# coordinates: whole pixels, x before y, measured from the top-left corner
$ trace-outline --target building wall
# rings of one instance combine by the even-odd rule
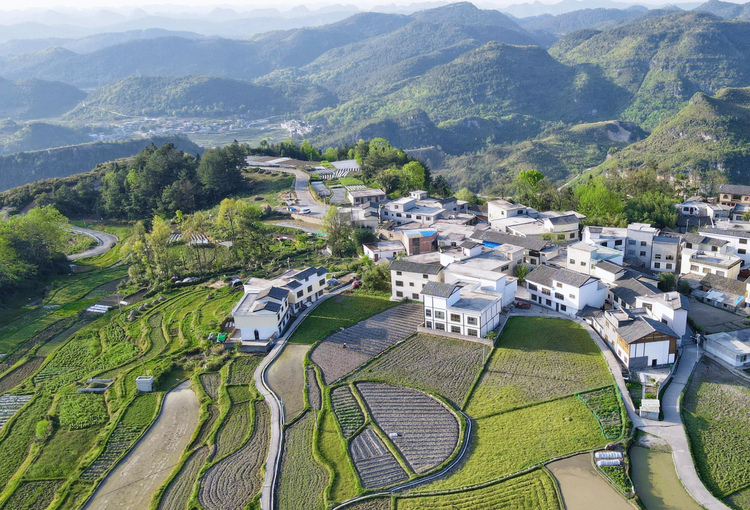
[[[707,337],[705,344],[705,348],[707,352],[719,358],[734,367],[742,367],[746,365],[750,362],[750,356],[745,355],[741,355],[730,349],[725,348],[722,343]]]
[[[650,267],[653,271],[660,272],[676,272],[677,270],[679,259],[679,244],[677,243],[670,244],[662,243],[653,243]]]
[[[438,335],[443,331],[455,334],[478,337],[483,337],[489,332],[498,327],[500,321],[501,303],[497,301],[481,313],[474,310],[469,311],[451,308],[448,300],[425,295],[424,313],[425,317],[425,328],[435,330]],[[476,322],[470,325],[470,321]],[[458,296],[459,292],[453,295]]]
[[[650,266],[654,233],[629,230],[625,248],[625,257],[635,257],[642,261],[645,265]]]
[[[748,267],[750,264],[750,239],[737,237],[729,235],[725,235],[710,233],[700,233],[703,235],[714,238],[728,241],[730,245],[734,250],[734,254],[742,259],[742,267]]]
[[[595,270],[592,266],[591,259],[592,252],[587,250],[578,250],[569,245],[568,249],[567,262],[567,268],[580,273],[588,275],[593,275]]]
[[[314,302],[321,297],[326,285],[326,275],[314,276],[308,278],[307,281],[299,281],[303,285],[289,294],[289,299],[290,305],[294,311],[299,309],[301,305],[307,302]]]
[[[630,355],[631,363],[636,359],[645,358],[645,365],[638,367],[634,367],[630,364],[631,368],[641,368],[652,366],[655,360],[657,367],[674,363],[675,357],[675,352],[670,352],[672,341],[668,340],[659,340],[661,341],[642,342],[637,342],[630,345]]]
[[[587,305],[597,308],[603,306],[608,290],[606,286],[602,286],[602,289],[598,289],[598,283],[595,281],[583,286],[579,288],[563,284],[561,288],[556,285],[551,288],[539,285],[529,281],[530,284],[537,285],[538,290],[529,289],[532,302],[559,312],[569,315],[574,316],[583,308]],[[543,294],[542,288],[550,291],[550,295]],[[555,295],[559,293],[562,297]]]
[[[392,295],[391,299],[395,301],[399,301],[405,298],[417,301],[422,301],[421,290],[428,281],[443,282],[443,271],[436,275],[429,275],[425,278],[423,274],[411,273],[403,271],[401,275],[396,274],[400,271],[391,270]],[[397,282],[402,282],[402,285],[398,285]]]
[[[275,313],[267,312],[269,313],[257,313],[250,315],[234,316],[235,327],[241,330],[241,338],[244,340],[254,340],[255,336],[254,331],[259,330],[259,339],[268,339],[273,335],[279,333],[282,326]]]

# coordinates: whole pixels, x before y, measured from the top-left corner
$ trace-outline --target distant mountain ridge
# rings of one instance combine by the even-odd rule
[[[71,109],[86,96],[84,92],[65,83],[45,81],[34,78],[12,81],[0,78],[0,118],[7,117],[26,119],[56,117]]]
[[[696,11],[706,12],[724,18],[734,18],[746,20],[750,20],[750,2],[744,4],[740,4],[729,2],[724,2],[720,0],[709,0],[709,1],[695,8]]]

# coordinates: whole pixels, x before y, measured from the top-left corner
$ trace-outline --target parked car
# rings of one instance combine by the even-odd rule
[[[308,208],[303,208],[298,212],[301,214],[310,214],[311,212],[312,211]]]
[[[531,308],[531,304],[527,302],[518,300],[515,304],[516,309],[517,308],[524,309],[529,309]]]
[[[362,281],[360,280],[354,280],[353,285],[352,283],[352,288],[355,289],[359,288],[362,284]]]
[[[630,381],[631,375],[629,369],[625,368],[622,368],[621,371],[623,378],[626,382]]]

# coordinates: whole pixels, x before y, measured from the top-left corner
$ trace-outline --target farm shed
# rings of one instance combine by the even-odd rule
[[[706,351],[734,367],[744,367],[750,364],[750,328],[740,330],[710,334],[705,336],[705,347]]]

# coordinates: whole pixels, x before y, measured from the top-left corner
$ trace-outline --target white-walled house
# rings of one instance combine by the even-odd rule
[[[416,262],[405,259],[393,261],[390,266],[392,293],[391,300],[398,301],[406,298],[417,301],[422,301],[421,289],[429,282],[443,282],[443,269],[442,265],[434,263],[426,263]]]
[[[681,338],[685,336],[688,332],[687,323],[689,309],[689,301],[687,297],[675,291],[670,292],[641,296],[636,297],[636,308],[640,308],[645,309],[647,313],[651,318],[659,321],[665,324]]]
[[[650,267],[652,251],[653,239],[660,231],[649,224],[639,223],[630,223],[627,228],[627,239],[625,255],[626,258],[636,258],[642,262],[645,266]]]
[[[348,190],[347,193],[347,198],[352,205],[357,206],[365,204],[378,205],[387,202],[387,197],[384,191],[376,188],[374,189]]]
[[[650,269],[655,272],[676,272],[679,260],[680,240],[678,237],[660,235],[654,237],[652,243]]]
[[[679,336],[665,324],[648,316],[645,309],[613,309],[605,312],[598,318],[595,328],[613,348],[618,357],[629,369],[638,369],[668,365],[674,363]]]
[[[439,282],[428,282],[422,290],[424,308],[425,328],[434,330],[438,334],[444,332],[472,337],[483,337],[498,326],[502,309],[501,299],[493,295],[475,291],[468,282],[443,283]]]
[[[382,259],[386,259],[391,260],[402,254],[406,253],[404,246],[400,241],[382,241],[382,242],[363,244],[362,246],[364,255],[376,262]]]
[[[502,269],[508,266],[508,262],[501,258],[497,258],[492,251],[476,257],[450,263],[444,270],[444,275],[443,279],[445,283],[457,283],[464,282],[472,285],[474,289],[488,294],[492,294],[501,299],[501,308],[513,303],[517,289],[517,278],[503,273]]]
[[[582,241],[595,244],[609,248],[613,248],[621,251],[625,251],[625,244],[627,237],[627,228],[591,226],[585,226],[582,231]]]
[[[750,363],[750,329],[743,329],[733,331],[723,332],[706,335],[704,347],[706,351],[732,366],[738,368],[746,368]]]
[[[556,268],[549,266],[538,266],[532,271],[525,278],[531,301],[540,305],[568,315],[574,316],[586,307],[601,308],[604,304],[608,289],[598,278],[561,268]]]
[[[567,251],[567,268],[586,275],[595,275],[595,266],[600,263],[605,261],[622,266],[623,260],[623,252],[619,250],[587,242],[582,241],[568,246]]]
[[[698,230],[700,235],[726,241],[734,249],[733,253],[742,260],[742,267],[750,267],[750,232],[745,228],[733,225],[733,228],[704,227]]]
[[[729,242],[725,240],[691,233],[682,236],[680,274],[691,273],[697,275],[713,274],[731,279],[737,279],[743,260],[735,254]]]

